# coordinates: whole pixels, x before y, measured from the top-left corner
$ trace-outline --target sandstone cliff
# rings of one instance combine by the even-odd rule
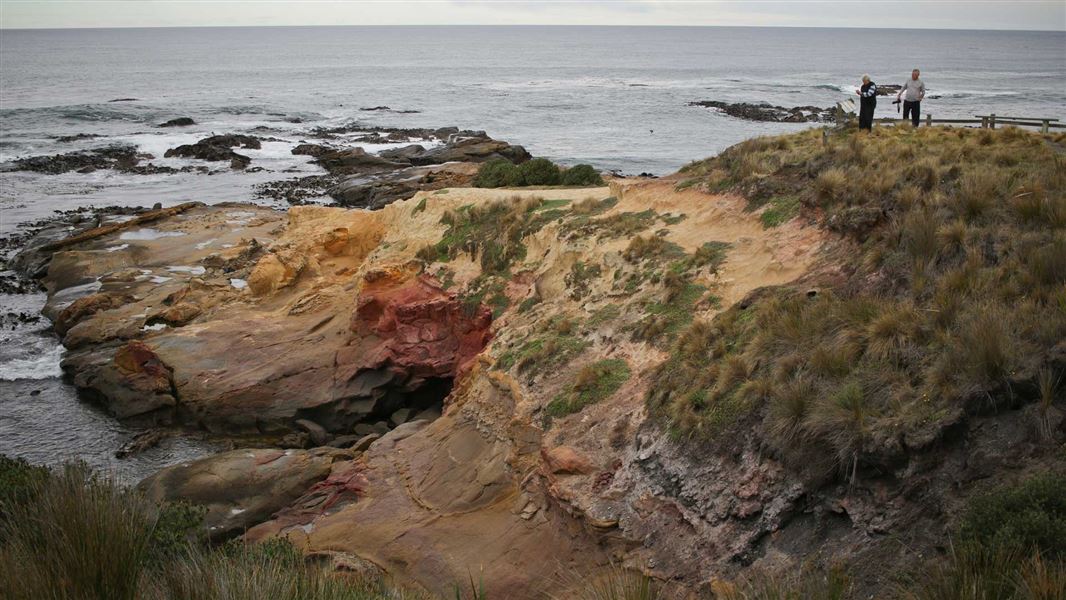
[[[820,456],[797,462],[768,439],[774,406],[756,386],[768,366],[731,330],[775,302],[822,302],[856,273],[850,261],[863,242],[832,227],[833,207],[751,203],[774,180],[766,175],[721,186],[716,163],[669,179],[613,181],[608,188],[507,191],[455,188],[422,193],[374,211],[303,206],[284,214],[249,206],[196,207],[142,229],[106,235],[53,255],[47,278],[50,315],[69,350],[63,369],[118,417],[276,438],[301,429],[319,442],[350,436],[349,449],[284,461],[317,465],[302,494],[286,488],[286,506],[247,532],[248,539],[285,535],[307,551],[342,562],[367,561],[399,580],[444,593],[472,574],[483,579],[492,598],[531,598],[547,592],[565,595],[576,578],[610,568],[634,569],[668,582],[677,596],[708,591],[752,565],[762,568],[841,559],[869,562],[866,573],[876,573],[876,561],[907,562],[938,543],[921,530],[941,530],[962,489],[1011,463],[1023,470],[1060,460],[1047,450],[1062,436],[1058,408],[1044,415],[1052,441],[1031,438],[1030,413],[941,412],[880,437],[875,432],[841,455],[842,469],[823,468]],[[165,471],[145,485],[162,497],[182,497],[180,481],[199,475],[186,465],[184,476]],[[264,493],[250,484],[221,504],[241,513]],[[213,459],[200,472],[217,472],[220,489],[241,478]],[[818,351],[795,336],[789,361],[805,360]],[[232,459],[269,466],[283,455],[243,456]],[[884,225],[882,210],[863,231]]]

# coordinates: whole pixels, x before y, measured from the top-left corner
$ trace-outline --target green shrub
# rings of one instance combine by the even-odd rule
[[[602,186],[604,182],[601,176],[591,165],[585,164],[578,164],[564,171],[561,177],[561,184],[569,186]]]
[[[494,188],[521,185],[521,177],[518,170],[518,167],[508,160],[500,158],[485,162],[481,165],[474,179],[473,184],[476,187],[487,188]]]
[[[559,167],[547,159],[541,158],[534,158],[519,165],[518,170],[520,178],[520,183],[513,185],[532,186],[545,186],[558,185],[561,179]]]
[[[965,543],[977,543],[988,547],[996,545],[1020,548],[1024,553],[1035,549],[1048,558],[1066,559],[1066,475],[1059,473],[1047,473],[1030,478],[1018,485],[1006,486],[972,500],[961,522],[959,530],[960,540]]]

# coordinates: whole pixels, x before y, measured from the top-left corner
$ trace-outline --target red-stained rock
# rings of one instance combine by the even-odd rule
[[[454,294],[445,291],[423,278],[416,278],[390,288],[387,284],[365,290],[351,319],[350,328],[354,335],[353,341],[338,354],[338,365],[345,365],[344,379],[350,381],[363,371],[389,368],[417,378],[454,378],[464,373],[473,359],[491,340],[491,310],[480,305],[472,311]]]
[[[140,341],[129,341],[115,352],[114,363],[118,370],[133,387],[146,392],[169,392],[171,387],[171,371],[146,344]]]

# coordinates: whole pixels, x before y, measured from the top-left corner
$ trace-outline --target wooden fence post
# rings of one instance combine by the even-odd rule
[[[931,127],[933,123],[931,113],[927,113],[926,117],[926,121],[927,127]]]
[[[1046,119],[1042,121],[1041,133],[1045,134],[1049,133],[1050,121]]]
[[[986,116],[982,116],[981,119],[981,128],[983,129],[987,128],[988,124],[988,120]]]
[[[991,129],[995,129],[996,125],[996,117],[995,113],[991,113],[989,116],[989,124]]]

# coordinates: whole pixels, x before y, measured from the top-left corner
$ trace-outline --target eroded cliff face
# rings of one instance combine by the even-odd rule
[[[790,553],[765,540],[802,512],[807,483],[759,453],[757,441],[738,438],[734,454],[694,452],[650,420],[644,409],[650,370],[662,362],[669,344],[692,319],[712,316],[763,286],[785,284],[807,276],[827,241],[799,218],[767,230],[739,197],[674,189],[675,181],[618,181],[610,188],[506,191],[465,189],[425,192],[376,212],[305,206],[281,213],[250,206],[196,207],[142,229],[104,236],[55,254],[46,281],[51,294],[47,309],[69,350],[63,369],[120,418],[206,427],[215,432],[279,435],[302,428],[323,429],[339,438],[375,434],[345,451],[314,455],[315,471],[303,493],[285,489],[286,506],[248,532],[249,539],[286,535],[310,553],[330,555],[341,563],[368,561],[397,579],[445,593],[474,573],[493,597],[530,598],[557,591],[612,564],[661,576],[682,596],[761,557]],[[159,497],[184,496],[202,472],[240,474],[225,464],[261,460],[239,452],[157,475],[147,486]],[[274,508],[258,488],[215,504],[242,512],[245,505]],[[219,527],[236,528],[219,508]]]

